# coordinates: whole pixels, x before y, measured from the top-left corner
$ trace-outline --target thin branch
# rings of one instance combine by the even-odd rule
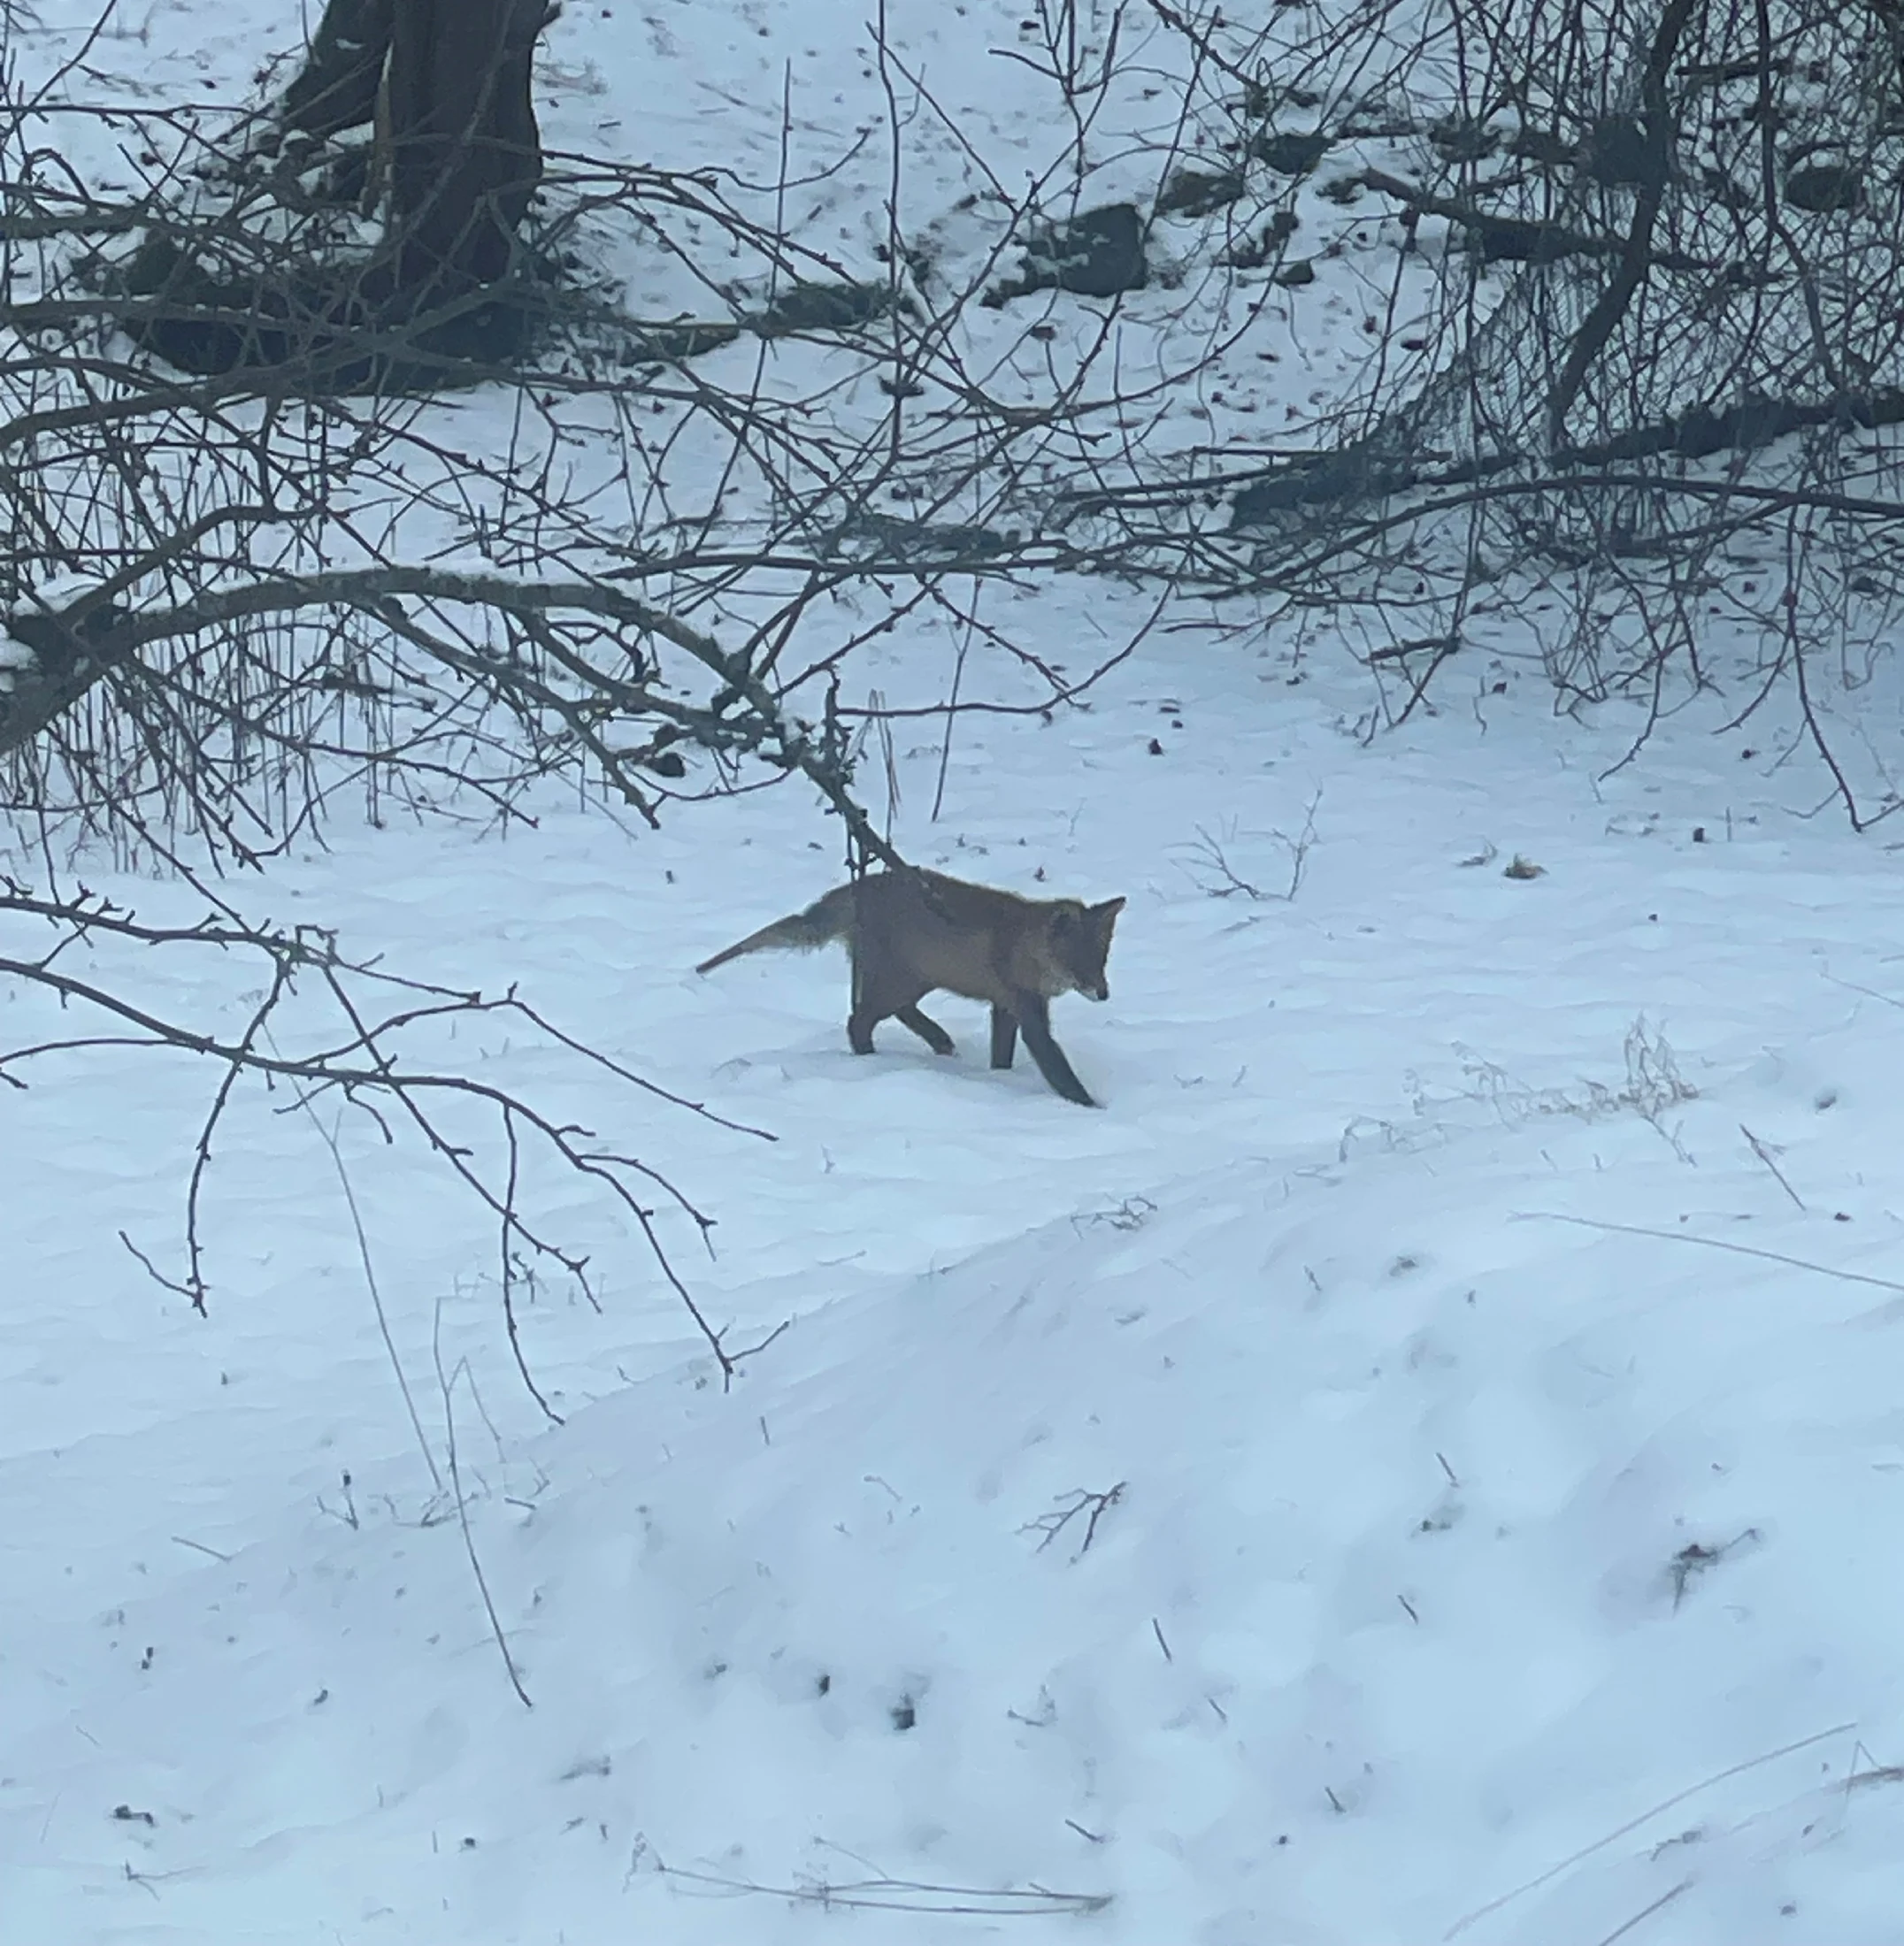
[[[435,1308],[432,1343],[433,1360],[440,1388],[445,1423],[446,1459],[460,1528],[467,1557],[494,1638],[511,1686],[526,1710],[534,1706],[525,1687],[498,1616],[474,1543],[468,1515],[467,1501],[460,1474],[452,1392],[455,1380],[464,1375],[466,1368],[460,1360],[454,1373],[445,1373],[441,1345],[441,1305],[440,1299]]]

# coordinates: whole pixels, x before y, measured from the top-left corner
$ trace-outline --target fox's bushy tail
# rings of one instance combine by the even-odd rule
[[[803,911],[778,920],[700,963],[695,970],[702,976],[738,957],[765,950],[813,950],[850,936],[855,911],[855,888],[850,883],[830,892]]]

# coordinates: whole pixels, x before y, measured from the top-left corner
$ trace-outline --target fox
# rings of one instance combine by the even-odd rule
[[[995,1071],[1011,1069],[1019,1037],[1052,1091],[1077,1106],[1097,1107],[1050,1033],[1049,1002],[1074,990],[1100,1003],[1109,999],[1106,963],[1123,896],[1090,906],[1071,898],[1042,901],[917,868],[870,874],[829,892],[804,910],[779,919],[700,963],[695,971],[703,976],[742,955],[767,950],[812,950],[838,940],[848,944],[852,964],[848,1042],[857,1056],[874,1053],[873,1030],[885,1019],[894,1018],[942,1057],[956,1052],[951,1037],[917,1004],[927,993],[939,989],[991,1004],[990,1065]]]

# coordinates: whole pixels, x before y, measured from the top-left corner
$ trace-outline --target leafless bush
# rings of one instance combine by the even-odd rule
[[[1647,727],[1691,691],[1725,686],[1743,714],[1776,699],[1775,749],[1810,747],[1856,824],[1904,802],[1892,760],[1860,719],[1879,689],[1904,588],[1889,565],[1903,510],[1896,428],[1904,422],[1904,34],[1887,4],[1833,9],[1809,0],[1515,0],[1508,7],[1372,0],[1323,22],[1305,9],[1247,19],[1152,0],[1152,11],[1198,50],[1200,139],[1231,170],[1233,226],[1301,224],[1309,260],[1358,250],[1364,358],[1346,400],[1320,407],[1270,459],[1239,445],[1147,458],[1129,480],[1079,506],[1076,531],[1129,563],[1156,548],[1155,571],[1249,610],[1252,631],[1276,617],[1355,629],[1389,717],[1404,716],[1457,670],[1509,670],[1527,642],[1567,706],[1637,696]],[[1242,263],[1239,287],[1279,304],[1274,265]],[[1386,219],[1386,273],[1358,239]],[[1215,532],[1213,500],[1230,508],[1229,531]]]
[[[0,978],[52,993],[76,1026],[0,1053],[0,1082],[25,1092],[35,1064],[57,1054],[90,1050],[165,1051],[205,1063],[213,1078],[194,1152],[185,1206],[182,1275],[169,1276],[130,1235],[121,1239],[157,1279],[203,1312],[209,1291],[202,1218],[216,1138],[242,1080],[285,1089],[287,1107],[307,1107],[331,1099],[368,1116],[388,1141],[403,1127],[422,1141],[499,1226],[503,1306],[512,1345],[517,1345],[513,1294],[522,1262],[545,1262],[591,1290],[587,1260],[538,1226],[517,1194],[525,1151],[534,1146],[593,1183],[624,1210],[729,1375],[736,1357],[702,1313],[673,1263],[656,1222],[656,1198],[706,1233],[711,1222],[660,1170],[478,1076],[428,1065],[408,1052],[449,1019],[500,1018],[560,1046],[612,1086],[767,1139],[664,1090],[564,1033],[512,992],[496,999],[409,979],[345,955],[334,933],[310,925],[285,928],[249,923],[222,899],[206,919],[187,926],[160,926],[81,888],[46,896],[12,879],[0,879],[0,913],[17,947],[0,956]],[[242,1025],[198,1027],[140,1005],[113,979],[67,970],[84,954],[125,967],[127,948],[200,953],[208,961],[251,960],[256,984]],[[489,1167],[471,1140],[471,1112],[488,1126]]]
[[[214,1128],[246,1077],[411,1123],[501,1226],[505,1268],[521,1249],[582,1272],[577,1253],[532,1228],[517,1197],[518,1147],[534,1141],[621,1201],[727,1371],[734,1357],[662,1247],[650,1197],[707,1222],[652,1166],[470,1077],[411,1064],[405,1036],[449,1013],[511,1011],[651,1103],[704,1115],[564,1036],[518,1000],[408,985],[320,933],[247,919],[226,875],[257,871],[340,812],[510,820],[553,783],[653,824],[680,806],[796,778],[838,823],[849,865],[897,858],[855,794],[854,754],[869,723],[929,714],[1061,710],[1135,645],[1127,638],[1086,668],[1059,668],[980,616],[986,584],[1054,568],[1111,565],[1043,518],[1061,482],[1126,462],[1145,394],[1120,385],[1111,356],[1117,308],[1060,354],[1032,333],[1010,370],[968,368],[959,320],[1076,186],[1076,156],[994,211],[996,247],[952,274],[899,225],[895,177],[882,278],[869,284],[788,235],[751,191],[715,168],[686,175],[549,153],[506,330],[482,290],[402,320],[336,299],[374,251],[325,146],[288,148],[270,109],[111,111],[88,105],[81,69],[27,84],[0,27],[0,268],[13,299],[0,349],[0,802],[42,870],[0,895],[10,946],[0,976],[52,992],[103,1024],[0,1058],[0,1077],[54,1046],[167,1047],[210,1061],[217,1079],[191,1181],[182,1272],[151,1268],[196,1306],[206,1299],[200,1201]],[[260,959],[265,999],[237,1029],[166,1019],[63,969],[69,947],[104,939]],[[962,687],[894,708],[854,695],[856,652],[897,628],[933,624],[956,633]],[[633,318],[587,266],[632,231],[700,280],[706,316],[658,323]],[[202,925],[157,927],[69,885],[73,861],[103,853],[122,866],[184,874],[209,902]],[[1115,56],[1054,14],[1047,53],[1082,146]],[[478,1160],[437,1115],[445,1097],[488,1111],[494,1145]],[[767,354],[793,336],[825,344],[810,391],[790,389]],[[900,92],[931,98],[882,38],[896,159]],[[289,997],[320,996],[334,1030],[296,1038]],[[88,156],[134,180],[108,190]],[[493,410],[457,410],[480,387]]]

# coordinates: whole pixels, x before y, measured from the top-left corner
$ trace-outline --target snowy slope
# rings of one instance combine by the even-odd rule
[[[1471,1936],[1593,1942],[1678,1886],[1668,1938],[1879,1940],[1895,1930],[1898,1684],[1890,1649],[1904,1283],[1888,1176],[1900,1066],[1885,956],[1899,904],[1882,855],[1767,808],[1722,840],[1725,804],[1665,757],[1592,792],[1579,732],[1447,719],[1367,749],[1253,664],[1185,645],[1171,752],[1148,755],[1156,706],[1132,682],[1076,730],[1067,812],[1040,803],[1041,732],[973,743],[988,784],[915,847],[1002,880],[1131,891],[1108,1008],[1062,1007],[1060,1036],[1109,1106],[1092,1116],[972,1059],[976,1010],[945,1007],[967,1058],[845,1053],[836,963],[764,959],[696,983],[691,958],[797,896],[771,815],[736,807],[728,850],[675,831],[638,847],[580,815],[480,851],[422,833],[352,834],[298,885],[391,949],[522,976],[557,1017],[781,1138],[771,1149],[676,1117],[641,1132],[721,1222],[695,1285],[744,1334],[795,1320],[726,1397],[623,1238],[603,1317],[553,1294],[526,1321],[531,1362],[570,1422],[545,1433],[506,1367],[482,1235],[420,1155],[391,1161],[346,1132],[380,1283],[440,1468],[446,1437],[429,1343],[441,1299],[457,1429],[477,1548],[534,1711],[510,1692],[457,1525],[412,1444],[322,1147],[283,1120],[217,1168],[213,1316],[179,1317],[111,1236],[165,1237],[195,1094],[102,1066],[13,1107],[17,1261],[8,1329],[4,1868],[36,1938],[583,1940],[637,1927],[686,1940],[806,1936],[816,1915],[661,1870],[784,1889],[874,1879],[1112,1897],[1091,1925],[1113,1938],[1423,1940],[1550,1871]],[[1236,860],[1267,864],[1318,785],[1317,838],[1293,904],[1213,900],[1192,880],[1199,810],[1233,807]],[[1121,1485],[1081,1559],[1080,1517],[1040,1551],[1040,1519]],[[864,1915],[862,1937],[952,1938],[980,1920]],[[1642,1008],[1695,1099],[1622,1049]],[[1547,867],[1531,883],[1501,877],[1511,848]]]
[[[934,823],[940,724],[900,732],[894,835],[912,856],[1017,889],[1127,894],[1107,1007],[1063,1002],[1056,1025],[1101,1115],[984,1068],[979,1010],[945,1004],[963,1058],[940,1063],[890,1030],[875,1061],[847,1054],[838,960],[753,959],[696,981],[695,961],[834,882],[833,829],[788,791],[679,814],[656,836],[554,802],[532,831],[336,827],[273,881],[270,910],[320,919],[411,974],[523,990],[556,1023],[773,1143],[640,1098],[519,1028],[462,1026],[455,1055],[631,1145],[718,1220],[710,1257],[681,1219],[664,1232],[698,1298],[756,1354],[730,1394],[615,1209],[551,1174],[532,1195],[596,1257],[603,1310],[549,1283],[524,1307],[526,1352],[564,1424],[550,1429],[516,1379],[497,1310],[495,1236],[423,1152],[348,1120],[336,1133],[367,1252],[319,1133],[262,1091],[244,1096],[211,1172],[207,1320],[152,1284],[115,1234],[165,1260],[210,1085],[189,1061],[70,1056],[0,1099],[9,1274],[0,1283],[0,1940],[112,1942],[933,1941],[1073,1931],[1140,1944],[1892,1941],[1904,1904],[1895,1531],[1904,1481],[1904,1266],[1893,1183],[1904,1064],[1894,858],[1809,811],[1815,785],[1690,712],[1621,769],[1639,713],[1555,724],[1507,616],[1455,709],[1371,737],[1367,687],[1327,643],[1246,642],[1188,612],[1061,719],[961,721]],[[679,164],[713,137],[773,173],[785,61],[821,149],[874,113],[877,76],[837,59],[860,17],[790,7],[647,16],[624,43],[563,23],[552,135],[580,148],[614,131]],[[146,88],[238,92],[289,13],[238,15],[203,42],[186,11],[159,9],[109,63]],[[1063,140],[947,13],[894,27],[999,143]],[[996,596],[995,623],[1063,660],[1140,622],[1139,597],[1065,586]],[[228,1020],[245,974],[99,960],[157,1003]],[[924,627],[866,652],[858,679],[894,697],[936,693],[954,647]],[[1262,368],[1265,410],[1353,365],[1323,284],[1299,358]],[[883,164],[839,180],[841,254],[864,269]],[[156,916],[192,901],[100,868],[87,877]],[[9,991],[7,1045],[41,1037],[52,1010]],[[485,1613],[485,1587],[533,1707],[517,1700]],[[378,1300],[424,1429],[420,1452],[378,1322]],[[948,142],[928,190],[949,207],[964,165]]]

